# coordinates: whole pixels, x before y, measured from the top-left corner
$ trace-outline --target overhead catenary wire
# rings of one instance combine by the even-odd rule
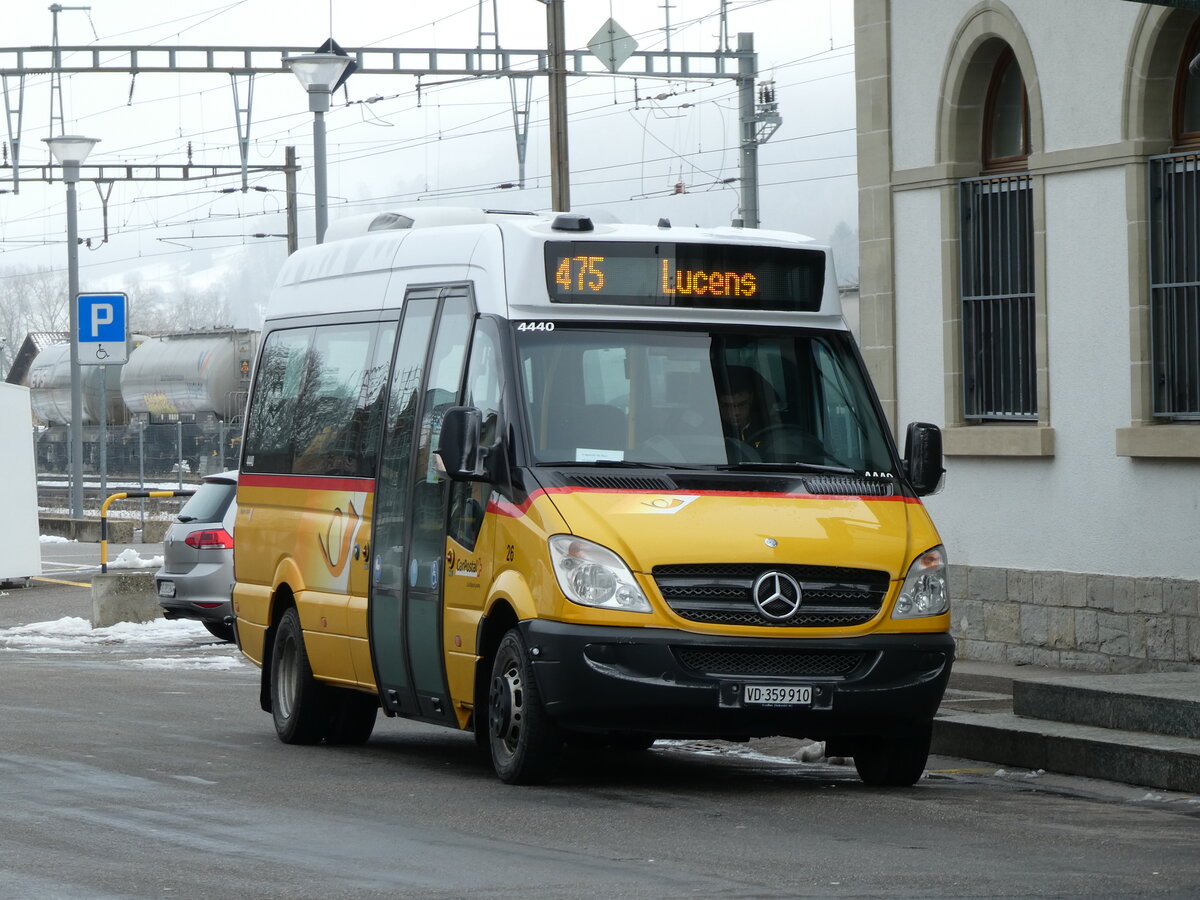
[[[462,109],[496,107],[498,111],[491,112],[465,123],[449,123],[435,135],[421,136],[404,141],[377,142],[374,146],[371,141],[347,141],[344,148],[335,143],[329,164],[335,168],[390,154],[401,154],[436,142],[443,147],[451,141],[471,140],[509,132],[511,126],[506,122],[493,128],[485,127],[489,122],[507,117],[507,102],[485,103],[477,101],[461,103]],[[731,146],[727,136],[719,145],[703,151],[676,149],[672,141],[653,138],[671,150],[670,155],[650,160],[616,161],[593,169],[600,173],[609,173],[610,177],[579,181],[582,186],[600,185],[609,182],[632,166],[657,166],[668,160],[677,167],[684,163],[716,181],[725,169],[723,165],[713,166],[714,154],[736,150],[736,146]],[[204,154],[231,154],[236,145],[233,141],[218,139],[233,132],[231,124],[189,132],[184,135],[115,150],[117,154],[129,155],[150,148],[163,148],[151,158],[165,159],[170,157],[170,147],[185,139],[195,140]],[[573,99],[584,107],[573,114],[572,122],[602,121],[605,115],[618,113],[626,116],[630,107],[638,102],[636,98],[624,99],[615,109],[606,86],[597,91],[579,89],[573,92]],[[287,142],[308,125],[309,118],[301,109],[265,119],[256,124],[271,130],[260,131],[256,143],[260,149]],[[147,224],[128,222],[124,233],[144,232],[174,221],[202,221],[190,218],[212,207],[212,199],[205,201],[202,191],[193,191],[201,201]],[[401,93],[375,106],[381,122],[413,112],[416,90]],[[427,99],[431,90],[441,95],[439,102],[443,109],[460,107],[452,95],[469,84],[478,84],[480,79],[465,79],[458,82],[424,87]],[[205,16],[213,18],[244,4],[245,0],[208,8],[172,21],[184,26],[177,34],[202,23]],[[844,47],[774,64],[771,69],[776,73],[793,67],[842,58]],[[723,85],[698,87],[699,105],[720,108],[721,99],[731,96]],[[400,34],[408,34],[473,10],[473,3],[430,22]],[[675,35],[712,19],[712,14],[706,14],[676,24]],[[187,193],[176,191],[145,197],[143,202],[157,201],[165,205]],[[456,185],[441,184],[433,191],[435,195],[446,196],[466,189]],[[776,162],[765,161],[759,165],[803,165],[810,160],[799,159]],[[814,136],[805,135],[773,139],[772,146],[785,145],[787,141],[805,139]],[[647,177],[654,179],[671,176],[672,168],[668,166],[661,171],[648,173]],[[765,186],[776,186],[803,182],[811,179],[784,179]],[[628,202],[624,197],[602,200],[589,200],[588,204]],[[126,200],[113,206],[126,211],[133,209],[133,201]],[[331,127],[331,134],[353,126],[344,121]],[[170,102],[173,97],[145,98],[144,103]],[[589,100],[603,97],[604,108],[587,106]],[[275,214],[265,211],[241,213],[248,218]],[[849,72],[839,72],[809,80],[818,80],[849,75]],[[363,205],[380,202],[381,198],[373,197],[356,202]],[[827,135],[837,135],[854,131],[850,128],[828,131]],[[193,93],[198,98],[219,88],[206,88]],[[480,194],[488,189],[489,179],[476,185]],[[763,5],[769,0],[756,0],[742,8]],[[846,175],[822,175],[813,180],[842,177]],[[575,174],[582,176],[590,169],[576,169]],[[346,110],[350,104],[342,104],[333,111]],[[641,34],[657,35],[659,30],[653,29]],[[530,179],[537,184],[545,175]],[[138,97],[133,105],[140,105],[144,98]],[[663,72],[663,80],[669,83],[671,78]],[[42,215],[43,220],[53,220],[52,215]],[[412,197],[412,193],[388,196]],[[534,119],[536,124],[545,124],[543,119]],[[11,243],[0,240],[0,247]]]

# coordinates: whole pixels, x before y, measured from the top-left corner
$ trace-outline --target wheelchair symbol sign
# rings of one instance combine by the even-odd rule
[[[111,365],[122,364],[127,361],[127,319],[128,299],[125,293],[87,294],[77,295],[77,360],[79,365]]]

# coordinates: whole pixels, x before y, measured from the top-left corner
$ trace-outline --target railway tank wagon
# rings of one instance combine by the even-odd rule
[[[182,457],[185,472],[205,474],[235,465],[252,363],[257,346],[258,331],[246,329],[224,329],[139,337],[123,366],[91,367],[83,369],[84,379],[107,381],[109,398],[107,470],[114,476],[162,476],[176,473]],[[40,471],[65,471],[68,465],[70,402],[69,344],[48,348],[34,361],[29,380],[34,409],[45,426],[38,437],[38,459]],[[84,439],[84,466],[96,472],[99,436],[97,407],[100,388],[85,388]]]
[[[121,392],[133,424],[151,439],[145,458],[157,468],[174,464],[181,452],[191,472],[221,471],[236,463],[236,441],[240,434],[258,332],[247,330],[226,330],[160,335],[146,339],[139,345],[121,374]]]
[[[71,372],[70,343],[53,344],[44,349],[31,364],[28,377],[33,413],[43,422],[49,425],[67,425],[71,420]],[[109,425],[124,425],[128,419],[121,392],[121,374],[118,366],[83,366],[81,370],[82,408],[83,421],[85,425],[99,424],[102,404],[106,404],[105,413]]]
[[[239,418],[244,408],[250,368],[257,341],[257,331],[218,332],[163,335],[146,339],[138,347],[121,373],[120,390],[127,408],[133,415],[166,418],[180,416],[211,416],[230,423]]]
[[[67,471],[69,454],[71,409],[71,346],[68,342],[48,346],[40,352],[30,365],[27,380],[33,414],[42,426],[37,436],[36,459],[39,471]],[[81,366],[81,411],[85,434],[85,446],[90,438],[94,443],[102,410],[109,429],[121,429],[129,423],[129,416],[120,391],[120,369],[115,366]]]

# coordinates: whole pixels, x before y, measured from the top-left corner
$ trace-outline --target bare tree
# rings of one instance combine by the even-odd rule
[[[47,268],[26,272],[10,268],[0,272],[0,337],[6,341],[10,353],[15,354],[28,332],[47,331],[65,331],[68,326],[68,288],[66,272]]]

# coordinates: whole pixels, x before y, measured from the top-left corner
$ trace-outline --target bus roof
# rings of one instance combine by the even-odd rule
[[[572,318],[681,321],[796,322],[799,314],[810,325],[844,327],[829,248],[797,233],[728,227],[674,227],[664,219],[656,226],[603,222],[579,213],[552,214],[456,207],[421,207],[366,214],[336,221],[328,229],[325,243],[295,252],[280,271],[267,311],[268,319],[400,306],[407,285],[473,282],[479,310],[514,318]],[[767,260],[767,268],[790,274],[779,284],[811,286],[812,299],[801,306],[764,305],[765,289],[743,305],[725,299],[755,293],[759,285],[744,271],[746,259]],[[727,295],[646,299],[644,285],[661,281],[666,294],[689,294],[683,285],[700,286],[694,293]],[[697,261],[668,272],[664,245]],[[621,291],[621,283],[637,283],[640,292]],[[556,277],[552,264],[563,267]],[[770,265],[784,259],[788,265]]]

